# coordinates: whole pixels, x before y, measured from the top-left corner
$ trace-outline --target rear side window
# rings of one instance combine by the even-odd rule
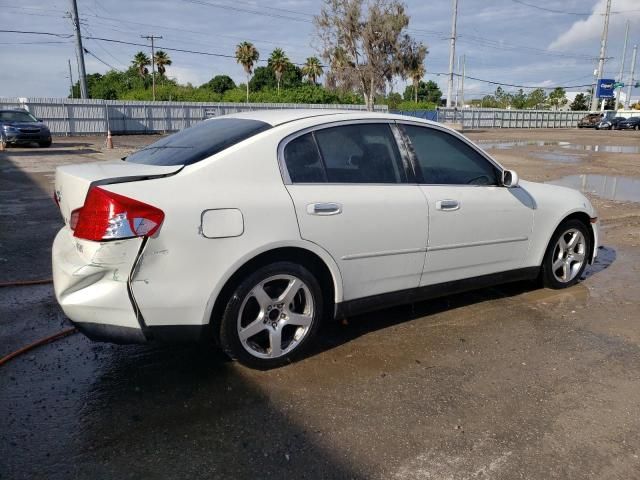
[[[327,181],[331,183],[406,183],[406,176],[400,158],[399,152],[389,125],[381,123],[379,124],[359,124],[334,127],[318,130],[314,133],[326,170]]]
[[[409,139],[421,173],[423,183],[430,184],[479,185],[498,185],[498,169],[473,148],[451,134],[432,128],[409,125],[401,125]]]
[[[126,158],[127,162],[162,166],[194,164],[231,146],[271,128],[269,124],[256,120],[232,118],[218,118],[205,121],[162,139],[132,154]]]
[[[316,143],[311,133],[309,133],[296,138],[287,144],[284,150],[284,158],[290,178],[293,183],[310,183],[327,182],[325,172]]]

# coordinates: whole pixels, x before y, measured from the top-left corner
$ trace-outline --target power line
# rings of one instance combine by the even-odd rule
[[[314,20],[297,17],[290,16],[274,13],[267,12],[263,10],[254,10],[246,8],[241,7],[222,4],[217,3],[207,2],[203,0],[182,0],[185,2],[205,6],[229,10],[255,14],[264,17],[264,16],[289,20],[304,22],[309,23],[313,23]]]
[[[30,34],[45,35],[54,36],[60,38],[69,38],[73,37],[73,34],[63,34],[46,32],[34,31],[13,30],[9,30],[1,29],[0,33],[9,33]]]
[[[560,10],[544,7],[530,3],[520,0],[511,0],[512,2],[532,8],[552,13],[558,14],[562,14],[578,16],[591,16],[592,14],[605,15],[608,13],[604,12],[576,12]],[[635,12],[640,11],[640,9],[631,9],[628,10],[611,11],[610,14],[617,14]]]
[[[560,86],[540,86],[522,85],[493,81],[465,75],[464,77],[467,79],[500,86],[505,86],[517,88],[536,89],[552,90],[556,88],[561,88],[565,89],[575,88],[590,87],[591,84],[576,85]],[[427,72],[428,75],[444,76],[448,76],[449,74],[445,72]],[[458,73],[454,73],[454,76],[461,77],[462,75]]]
[[[100,62],[113,70],[118,71],[122,71],[114,67],[105,61],[100,58],[90,51],[85,47],[84,50],[85,53],[88,54]]]

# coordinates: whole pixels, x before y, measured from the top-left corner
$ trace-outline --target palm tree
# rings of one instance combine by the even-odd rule
[[[290,62],[288,58],[282,49],[276,47],[271,54],[268,61],[268,64],[273,70],[276,78],[278,95],[280,91],[280,85],[281,79],[285,69],[286,69]]]
[[[172,61],[169,56],[166,52],[162,50],[158,50],[155,54],[155,63],[157,66],[158,74],[163,78],[166,72],[166,66],[172,65]]]
[[[323,74],[323,68],[318,58],[316,57],[308,57],[302,69],[303,75],[307,77],[308,81],[313,84],[317,84],[316,83],[317,78]]]
[[[255,64],[259,58],[259,52],[252,43],[244,41],[236,46],[235,56],[238,63],[242,64],[247,76],[246,93],[246,101],[249,102],[249,81]]]
[[[152,63],[149,58],[144,52],[140,51],[136,53],[133,59],[132,64],[138,71],[139,75],[143,78],[149,73],[146,67]]]
[[[425,74],[424,65],[420,64],[415,66],[408,72],[413,84],[414,94],[414,100],[417,104],[418,100],[418,89],[419,83]]]

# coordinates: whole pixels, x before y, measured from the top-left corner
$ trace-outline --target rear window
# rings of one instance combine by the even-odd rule
[[[220,118],[204,121],[196,125],[164,138],[132,154],[126,158],[127,162],[160,166],[183,165],[194,164],[231,146],[271,128],[269,124],[257,120],[230,118]]]

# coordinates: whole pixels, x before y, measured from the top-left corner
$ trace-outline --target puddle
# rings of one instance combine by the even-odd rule
[[[609,153],[629,153],[634,154],[640,153],[640,146],[629,146],[607,145],[591,145],[573,144],[566,142],[558,142],[561,143],[568,143],[565,145],[560,145],[564,148],[578,150],[598,152]]]
[[[497,140],[477,140],[475,143],[485,149],[494,149],[501,150],[510,149],[518,147],[533,146],[541,147],[546,146],[556,146],[562,143],[567,143],[569,142],[546,141],[524,140],[505,141]]]
[[[536,147],[555,146],[566,149],[597,152],[608,153],[623,153],[636,154],[640,153],[640,146],[635,145],[631,146],[611,145],[594,145],[574,144],[570,142],[562,141],[545,141],[523,140],[506,141],[498,140],[477,140],[476,143],[484,149],[493,150],[506,150],[521,147],[528,147],[532,146]]]
[[[620,176],[610,176],[594,174],[583,174],[581,175],[572,175],[548,182],[547,183],[569,187],[579,190],[584,193],[590,193],[605,199],[620,201],[640,202],[640,179]]]
[[[532,156],[545,160],[564,163],[577,163],[583,160],[583,155],[575,154],[563,153],[553,152],[536,152],[532,153]]]

